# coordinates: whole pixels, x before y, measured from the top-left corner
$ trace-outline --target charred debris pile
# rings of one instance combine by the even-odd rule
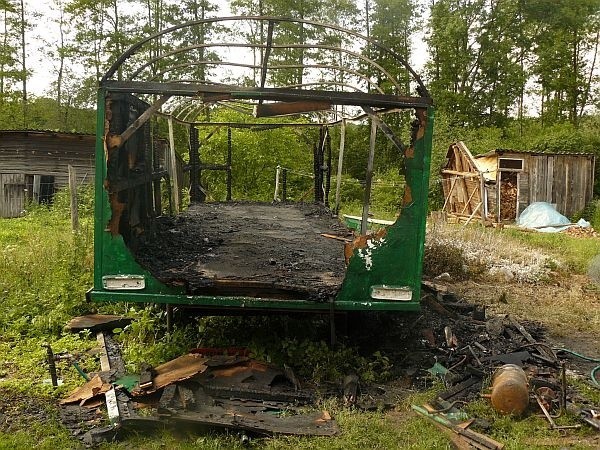
[[[325,206],[318,204],[303,204],[243,202],[223,203],[194,203],[183,213],[175,217],[162,216],[157,218],[153,228],[144,233],[133,248],[137,261],[158,279],[171,286],[184,286],[187,294],[265,296],[274,298],[305,299],[323,301],[335,296],[341,285],[345,273],[344,242],[353,235]]]
[[[521,321],[506,315],[488,317],[484,307],[470,304],[448,292],[442,285],[425,282],[421,312],[415,314],[362,316],[360,327],[353,327],[351,317],[348,321],[348,337],[360,351],[370,355],[374,348],[388,358],[393,368],[388,382],[382,384],[366,383],[353,373],[349,373],[339,384],[317,386],[310,380],[298,379],[291,367],[277,367],[251,358],[246,348],[211,348],[197,349],[156,367],[145,366],[139,374],[127,374],[117,346],[107,331],[97,331],[102,353],[102,370],[62,403],[65,423],[89,445],[113,438],[128,430],[136,430],[168,425],[199,425],[240,432],[242,439],[282,434],[332,436],[343,432],[329,412],[318,409],[319,400],[325,397],[338,397],[340,406],[371,410],[393,409],[411,393],[437,386],[440,390],[428,403],[411,405],[413,412],[431,419],[458,448],[499,449],[504,445],[489,437],[492,428],[488,418],[471,416],[465,412],[465,405],[486,397],[498,414],[514,415],[514,420],[537,414],[547,418],[549,429],[568,431],[572,428],[589,427],[600,432],[599,405],[591,405],[570,382],[574,377],[597,388],[597,362],[575,358],[577,354],[553,346],[544,340],[544,329],[537,323]],[[105,402],[111,424],[98,426],[98,417],[89,410],[101,411]],[[560,416],[579,417],[579,423],[567,422]],[[76,320],[71,326],[73,332],[81,329]],[[82,423],[91,429],[83,432]],[[83,327],[90,329],[89,319]],[[94,320],[102,322],[102,315]]]

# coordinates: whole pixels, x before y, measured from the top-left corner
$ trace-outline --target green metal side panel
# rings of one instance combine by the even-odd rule
[[[183,290],[167,286],[154,278],[151,274],[140,266],[136,261],[120,235],[113,235],[106,229],[111,217],[111,210],[107,191],[104,187],[104,181],[107,176],[106,154],[104,141],[105,127],[106,92],[100,88],[98,95],[98,108],[96,149],[95,210],[94,241],[94,286],[90,293],[91,300],[98,300],[109,301],[113,299],[123,301],[136,301],[127,298],[133,297],[139,293],[135,292],[121,292],[107,291],[103,289],[102,278],[106,275],[144,275],[146,284],[143,294],[184,294]],[[125,293],[126,298],[122,298]]]
[[[426,221],[433,125],[433,107],[422,111],[426,120],[421,126],[413,146],[406,151],[405,158],[406,189],[403,206],[395,223],[388,228],[384,237],[370,241],[366,247],[356,250],[350,260],[343,285],[337,300],[341,302],[370,300],[372,286],[383,285],[394,287],[408,287],[412,292],[412,300],[404,303],[406,309],[418,309],[419,305]],[[379,301],[373,300],[367,308]]]
[[[386,235],[370,247],[357,250],[350,261],[342,288],[335,302],[335,309],[341,311],[371,310],[376,311],[409,311],[419,309],[420,289],[427,209],[427,201],[433,125],[433,108],[422,109],[426,122],[406,157],[406,185],[411,195],[395,224],[389,227]],[[94,242],[95,247],[94,264],[94,285],[87,295],[94,301],[186,304],[227,311],[233,309],[243,309],[247,311],[287,310],[306,311],[330,311],[331,304],[304,300],[288,300],[186,295],[183,288],[166,286],[138,264],[120,235],[113,235],[106,229],[112,215],[107,191],[104,187],[107,171],[104,137],[105,125],[106,90],[100,89],[98,95],[98,108],[96,154],[95,215]],[[143,275],[145,279],[145,289],[138,291],[108,291],[103,288],[102,278],[107,275]],[[383,301],[371,299],[370,290],[372,285],[406,286],[412,290],[412,301]]]

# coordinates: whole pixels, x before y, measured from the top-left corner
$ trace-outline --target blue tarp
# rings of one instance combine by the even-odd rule
[[[546,202],[535,202],[531,204],[522,212],[517,221],[517,225],[518,225],[524,228],[534,229],[541,232],[559,232],[573,226],[569,219],[557,211],[554,206]]]

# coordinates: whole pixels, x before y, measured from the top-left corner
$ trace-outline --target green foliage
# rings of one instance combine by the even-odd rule
[[[232,129],[232,199],[257,200],[268,201],[273,199],[276,169],[278,165],[288,169],[288,199],[299,200],[304,196],[310,201],[313,195],[305,195],[312,186],[313,161],[312,144],[317,141],[318,131],[307,128],[297,129],[284,127],[268,130]],[[211,137],[202,148],[202,161],[206,163],[221,164],[226,163],[228,140],[227,128],[222,128]],[[202,184],[207,187],[211,200],[225,200],[226,194],[225,174],[205,171],[202,176]],[[229,121],[251,122],[262,121],[230,110],[222,109],[212,113],[212,119],[216,121]],[[204,139],[211,129],[200,131],[200,140]],[[269,124],[269,119],[261,119],[265,124]]]
[[[547,253],[554,256],[558,260],[563,261],[569,271],[582,274],[587,272],[589,264],[594,257],[600,253],[600,242],[596,239],[587,239],[570,236],[563,233],[524,233],[519,230],[505,230],[511,237],[523,242],[530,246],[540,248]]]

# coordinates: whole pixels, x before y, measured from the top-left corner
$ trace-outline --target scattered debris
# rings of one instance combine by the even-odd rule
[[[472,421],[458,423],[448,418],[448,415],[437,411],[430,412],[427,407],[423,407],[416,405],[411,405],[412,409],[416,412],[430,419],[452,431],[458,436],[457,443],[459,443],[459,448],[471,448],[497,450],[503,449],[504,445],[494,440],[487,436],[469,429]]]
[[[107,392],[111,389],[111,385],[103,381],[100,375],[95,375],[92,379],[74,391],[71,395],[60,402],[63,405],[76,403],[83,407],[87,401],[94,399],[98,396]]]
[[[566,384],[564,354],[578,357],[575,353],[554,349],[543,342],[544,330],[537,324],[518,320],[509,315],[487,317],[485,308],[463,302],[438,281],[423,283],[427,292],[419,318],[413,318],[403,326],[395,326],[387,338],[396,343],[394,349],[403,358],[394,371],[395,382],[384,386],[365,383],[352,373],[333,389],[318,395],[339,395],[347,406],[367,410],[384,410],[396,406],[409,389],[430,386],[432,377],[445,383],[447,389],[427,404],[412,409],[434,421],[448,433],[458,448],[503,448],[501,444],[485,435],[486,428],[480,419],[468,419],[461,406],[482,397],[489,397],[494,408],[505,414],[522,415],[536,411],[549,417],[550,428],[565,430],[560,420],[555,419],[566,409],[581,418],[582,423],[600,430],[600,418],[596,409],[580,401]],[[75,433],[89,444],[117,438],[121,430],[133,430],[187,424],[237,430],[246,436],[284,434],[331,436],[340,432],[336,422],[326,411],[310,410],[318,394],[315,390],[302,385],[290,367],[279,368],[250,358],[248,350],[243,348],[199,348],[155,368],[143,363],[138,374],[126,374],[117,345],[107,332],[99,332],[96,337],[101,346],[102,372],[63,402],[63,408],[93,409],[104,392],[111,425],[98,421],[95,415],[82,412],[77,414],[89,415],[89,424]],[[366,322],[360,331],[371,338]],[[377,350],[391,355],[386,348],[378,344]],[[483,390],[492,379],[491,391]]]
[[[168,362],[157,367],[152,371],[153,373],[152,381],[149,385],[145,384],[148,388],[133,392],[141,394],[149,394],[157,391],[171,384],[188,379],[199,373],[207,369],[207,359],[198,354],[187,354]],[[144,368],[143,374],[147,374],[147,369]]]

